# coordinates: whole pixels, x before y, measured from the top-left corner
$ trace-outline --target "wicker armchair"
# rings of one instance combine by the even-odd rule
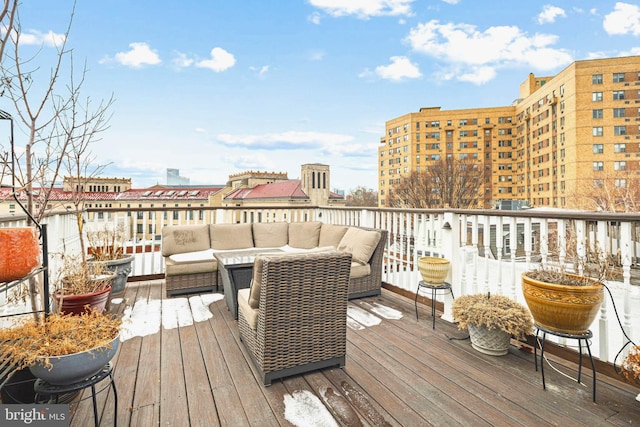
[[[261,255],[255,259],[252,287],[259,287],[259,300],[251,306],[250,289],[240,290],[238,297],[239,304],[238,319],[240,337],[248,351],[265,385],[270,385],[274,379],[333,366],[344,366],[346,353],[346,323],[347,301],[351,255],[347,253],[333,252],[287,255]]]

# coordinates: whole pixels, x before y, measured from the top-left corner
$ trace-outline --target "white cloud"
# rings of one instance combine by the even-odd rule
[[[354,15],[362,19],[367,19],[373,16],[397,16],[401,15],[412,16],[411,4],[415,0],[351,0],[347,1],[343,0],[308,0],[311,5],[324,11],[334,17]]]
[[[556,6],[548,5],[544,5],[542,12],[538,15],[537,20],[539,24],[554,23],[558,17],[565,17],[567,16],[565,12],[562,8]]]
[[[621,2],[617,2],[613,11],[606,15],[603,22],[603,26],[606,32],[610,35],[620,35],[631,34],[635,36],[640,36],[640,6]]]
[[[260,78],[264,78],[270,68],[269,65],[265,65],[261,67],[252,67],[254,66],[249,67],[250,70],[256,72],[257,76]]]
[[[204,60],[198,61],[195,65],[200,68],[207,68],[212,70],[215,72],[221,72],[226,70],[234,66],[236,62],[235,56],[224,49],[219,47],[215,47],[210,51],[211,59]]]
[[[484,82],[493,75],[498,68],[515,65],[523,65],[538,70],[551,70],[571,62],[572,58],[566,50],[549,47],[557,42],[558,37],[551,34],[537,34],[530,36],[514,26],[500,26],[490,27],[484,31],[479,31],[476,26],[468,24],[440,23],[436,19],[413,27],[406,39],[414,50],[447,63],[448,70],[441,72],[445,75],[453,73],[460,79],[467,81]]]
[[[316,12],[314,12],[310,15],[309,15],[307,19],[311,22],[316,25],[319,25],[321,21],[321,17],[320,13]]]
[[[176,52],[174,58],[172,59],[172,63],[175,67],[180,68],[186,68],[191,66],[195,63],[194,59],[190,58],[185,54],[180,52]]]
[[[61,46],[64,42],[66,38],[65,34],[60,34],[50,31],[46,33],[42,33],[36,30],[32,30],[27,32],[22,32],[20,35],[20,43],[26,45],[43,45],[51,47]],[[2,31],[3,35],[6,31]]]
[[[392,64],[376,67],[375,72],[380,78],[396,81],[400,81],[406,78],[418,78],[422,76],[418,67],[414,64],[406,56],[394,56],[390,58]]]
[[[214,139],[218,142],[230,147],[239,148],[248,148],[254,150],[316,150],[322,153],[343,156],[358,156],[367,151],[362,145],[353,143],[354,138],[350,135],[307,131],[286,131],[278,133],[252,134],[219,134]]]
[[[496,73],[495,68],[488,66],[481,66],[479,67],[472,67],[469,72],[465,73],[458,74],[458,80],[465,81],[478,85],[486,83],[496,77]]]
[[[134,68],[139,68],[145,65],[156,65],[162,63],[156,51],[151,49],[145,42],[135,42],[128,45],[131,49],[127,52],[117,52],[114,57],[115,61],[123,65]]]
[[[458,3],[461,1],[459,0],[442,0],[443,2],[453,5],[459,4]]]

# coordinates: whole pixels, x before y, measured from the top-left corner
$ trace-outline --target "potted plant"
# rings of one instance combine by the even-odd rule
[[[105,309],[116,274],[108,270],[104,264],[83,262],[81,258],[62,254],[63,262],[54,282],[54,289],[52,296],[56,312],[78,314],[93,310],[101,312]]]
[[[442,285],[444,282],[448,274],[450,266],[450,261],[444,258],[427,256],[423,256],[418,259],[418,269],[425,283],[433,286]]]
[[[122,227],[106,224],[100,229],[86,232],[88,244],[88,253],[92,258],[87,262],[90,264],[95,262],[104,264],[108,270],[113,272],[117,275],[112,284],[111,295],[118,295],[122,293],[126,285],[127,279],[132,269],[133,255],[125,254],[124,247],[124,231]]]
[[[12,365],[17,369],[28,368],[35,376],[55,385],[70,384],[89,377],[100,371],[114,356],[119,344],[119,335],[121,321],[110,315],[95,310],[78,315],[52,313],[42,321],[31,318],[16,322],[13,326],[0,329],[0,349],[4,362]]]
[[[455,320],[459,323],[457,328],[462,329],[468,328],[473,348],[483,353],[491,355],[507,355],[511,336],[522,339],[528,334],[532,333],[533,325],[530,312],[525,306],[505,296],[486,294],[463,295],[455,300],[452,306],[452,313]]]
[[[614,274],[616,262],[615,258],[604,253],[598,245],[588,246],[585,254],[580,256],[570,249],[576,246],[571,244],[564,262],[557,261],[541,265],[539,269],[526,272],[521,275],[523,294],[536,324],[548,330],[571,335],[580,335],[586,333],[593,322],[604,299],[604,280]],[[570,243],[576,239],[569,237]]]
[[[622,370],[622,374],[627,381],[640,383],[640,345],[634,345],[624,359],[621,366]]]

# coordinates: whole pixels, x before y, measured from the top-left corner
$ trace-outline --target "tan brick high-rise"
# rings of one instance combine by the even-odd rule
[[[554,76],[537,77],[532,74],[520,85],[520,96],[511,106],[454,110],[442,110],[438,107],[424,108],[386,122],[386,135],[381,138],[378,153],[379,204],[384,207],[393,185],[412,170],[424,171],[426,166],[446,156],[471,159],[484,173],[483,184],[479,191],[477,208],[492,208],[501,200],[522,200],[532,205],[571,208],[588,207],[577,195],[590,188],[597,188],[604,178],[615,179],[615,185],[623,187],[638,178],[640,159],[640,56],[576,61]]]

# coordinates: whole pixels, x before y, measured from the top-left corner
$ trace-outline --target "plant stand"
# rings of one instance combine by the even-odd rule
[[[435,325],[436,299],[437,291],[444,290],[446,295],[447,289],[451,294],[452,298],[455,299],[452,289],[451,284],[447,282],[442,282],[444,283],[438,285],[427,283],[423,281],[419,281],[418,286],[416,293],[414,302],[416,314],[416,319],[418,322],[418,309],[417,302],[419,293],[421,288],[426,288],[431,289],[431,305],[432,325],[432,329],[435,330]]]
[[[584,340],[591,364],[593,375],[593,402],[596,403],[596,371],[589,342],[593,335],[590,329],[581,334],[568,334],[547,329],[536,324],[536,342],[534,346],[534,360],[536,372],[538,369],[538,361],[537,357],[538,337],[540,332],[542,332],[542,340],[540,343],[541,354],[540,352],[540,361],[543,389],[546,390],[544,370],[544,345],[547,333],[560,337],[578,340],[579,352],[579,360],[577,382],[580,383],[582,364],[582,341]]]
[[[35,402],[39,402],[40,396],[46,396],[51,400],[53,397],[53,403],[58,403],[59,396],[67,393],[79,391],[91,387],[95,426],[98,427],[99,425],[98,413],[96,395],[96,385],[105,378],[109,376],[109,384],[97,392],[102,391],[111,387],[114,397],[114,427],[117,422],[117,393],[113,373],[113,367],[110,361],[100,372],[91,377],[75,383],[67,385],[52,385],[41,379],[36,380],[34,387],[36,394]]]

